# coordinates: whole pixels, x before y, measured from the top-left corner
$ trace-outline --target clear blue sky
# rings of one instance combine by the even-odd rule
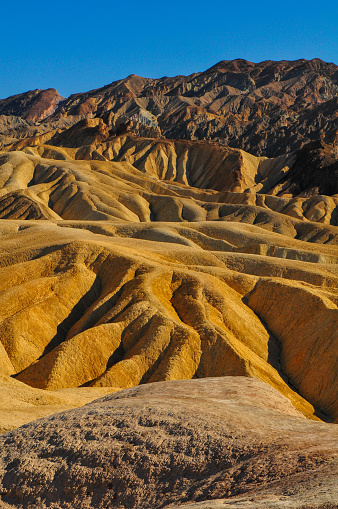
[[[180,1],[172,0],[168,2],[147,0],[143,2],[131,0],[109,1],[105,0],[85,1],[72,0],[53,2],[36,0],[32,2],[8,0],[2,4],[0,55],[0,98],[38,88],[56,88],[62,96],[99,87],[133,73],[147,77],[159,77],[203,71],[223,59],[243,58],[256,62],[269,59],[275,60],[317,57],[338,64],[338,1],[287,0],[273,1]]]

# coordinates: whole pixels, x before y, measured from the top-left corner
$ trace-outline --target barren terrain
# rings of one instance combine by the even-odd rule
[[[3,145],[7,145],[19,139],[43,134],[46,139],[85,118],[101,118],[113,134],[133,131],[140,136],[195,140],[213,140],[235,148],[240,148],[257,156],[276,156],[298,150],[310,141],[323,141],[328,144],[337,143],[338,121],[337,113],[338,66],[316,58],[311,60],[249,62],[242,59],[222,61],[202,72],[196,72],[189,76],[166,77],[153,79],[132,75],[95,90],[74,94],[67,98],[61,97],[55,89],[35,90],[0,100],[0,130]]]
[[[262,117],[261,107],[273,124],[277,107],[295,111],[299,128],[303,105],[319,110],[336,99],[337,66],[316,60],[254,64],[243,61],[222,62],[210,70],[193,76],[147,80],[133,76],[102,89],[63,100],[54,90],[33,92],[0,101],[0,114],[8,132],[3,131],[0,158],[0,433],[0,507],[31,508],[103,507],[129,508],[180,507],[190,509],[251,508],[338,508],[336,455],[338,412],[338,157],[328,117],[324,135],[291,137],[283,130],[266,127],[266,143],[237,129],[236,144],[209,127],[205,113],[218,105],[228,130],[230,110],[241,126]],[[145,121],[150,107],[157,111],[157,125]],[[188,100],[191,116],[174,117]],[[141,121],[131,114],[135,105],[142,109]],[[202,109],[192,114],[197,99]],[[244,114],[243,104],[250,104],[251,110]],[[247,97],[233,102],[233,94]],[[204,114],[203,130],[197,119]]]
[[[55,415],[30,424],[2,436],[0,461],[1,489],[3,501],[15,507],[40,508],[140,508],[212,508],[243,507],[256,508],[337,507],[337,427],[307,420],[293,408],[289,401],[267,385],[253,378],[225,377],[148,384],[108,396],[82,408]]]

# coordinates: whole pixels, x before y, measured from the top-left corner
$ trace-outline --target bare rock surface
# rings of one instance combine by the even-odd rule
[[[300,192],[295,183],[301,177],[293,168],[302,167],[296,156],[284,156],[272,159],[256,158],[242,151],[203,143],[164,141],[149,139],[138,139],[122,136],[108,142],[74,148],[55,147],[48,145],[25,147],[21,150],[0,153],[0,218],[13,219],[40,219],[115,220],[131,222],[174,221],[193,222],[215,220],[239,220],[247,223],[264,225],[268,229],[299,237],[297,223],[310,221],[327,226],[326,231],[335,232],[330,227],[338,224],[338,198],[334,188],[336,166],[331,156],[327,155],[327,179],[332,179],[331,195],[320,194],[320,185],[326,185],[318,169],[316,178]],[[311,151],[313,157],[319,157],[320,149]],[[334,236],[330,234],[328,239],[330,243]]]
[[[243,60],[223,61],[203,73],[152,80],[133,75],[100,89],[63,99],[54,89],[33,91],[0,101],[0,434],[0,440],[0,508],[157,508],[218,509],[222,507],[331,509],[337,507],[337,431],[332,423],[338,422],[338,237],[337,66],[315,59],[254,64]]]
[[[336,115],[338,84],[338,66],[316,58],[311,60],[249,62],[242,59],[224,60],[203,72],[197,72],[189,76],[164,77],[159,79],[148,79],[133,74],[96,90],[75,94],[64,100],[53,89],[32,91],[5,99],[0,100],[0,115],[7,117],[7,122],[0,120],[0,133],[7,136],[5,145],[19,138],[41,134],[73,125],[81,119],[101,118],[112,133],[117,135],[131,130],[139,136],[195,140],[212,140],[244,150],[258,156],[277,156],[300,149],[307,143],[313,141],[324,141],[327,145],[337,143],[338,124]],[[18,117],[28,123],[18,128]]]
[[[121,135],[107,139],[106,125],[99,119],[87,119],[61,135],[60,140],[68,146],[33,144],[0,155],[0,292],[1,372],[39,390],[62,390],[82,387],[122,389],[149,382],[225,375],[255,376],[276,388],[308,417],[338,420],[336,367],[337,357],[337,242],[337,195],[320,195],[315,179],[305,185],[306,192],[294,185],[304,168],[297,156],[291,155],[268,159],[212,143],[150,139]],[[310,147],[304,151],[317,175],[321,167],[331,168],[335,163],[330,148]],[[16,425],[10,418],[4,429]]]
[[[16,508],[132,508],[177,507],[199,508],[244,507],[310,508],[337,507],[337,486],[333,481],[337,475],[337,428],[333,425],[309,421],[293,408],[289,401],[263,382],[250,378],[227,377],[223,378],[155,383],[125,390],[88,404],[84,407],[42,419],[0,436],[0,471],[1,501]]]
[[[16,116],[32,122],[38,122],[53,114],[57,108],[58,105],[64,98],[58,94],[55,89],[49,88],[51,89],[42,90],[38,89],[6,98],[0,100],[0,115],[9,116]]]
[[[254,225],[226,222],[193,223],[183,228],[181,223],[154,223],[148,224],[130,223],[47,221],[19,221],[3,220],[0,257],[1,291],[0,325],[4,375],[14,375],[21,381],[36,388],[52,390],[83,386],[126,388],[147,382],[227,375],[253,375],[267,382],[284,394],[307,416],[337,419],[335,366],[337,351],[337,246],[309,243],[266,231]],[[293,338],[292,329],[297,331],[297,342]]]

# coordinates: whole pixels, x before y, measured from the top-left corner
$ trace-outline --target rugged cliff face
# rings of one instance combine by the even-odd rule
[[[212,140],[245,150],[257,156],[262,155],[269,157],[291,152],[300,148],[307,142],[320,140],[332,145],[338,141],[337,97],[338,91],[338,68],[335,64],[323,62],[319,59],[275,62],[267,61],[256,64],[239,59],[232,61],[222,61],[206,71],[187,76],[179,76],[172,78],[148,79],[133,75],[96,90],[85,93],[75,94],[64,100],[53,89],[29,92],[0,101],[0,115],[13,116],[13,128],[11,134],[6,126],[2,127],[2,133],[12,137],[32,135],[64,127],[85,118],[101,117],[112,132],[119,133],[130,129],[140,136],[195,140]],[[42,121],[37,130],[31,124],[17,132],[15,126],[18,118],[35,122]]]

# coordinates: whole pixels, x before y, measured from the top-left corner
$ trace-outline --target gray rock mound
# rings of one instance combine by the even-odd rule
[[[180,507],[195,508],[248,507],[337,508],[338,492],[334,480],[337,475],[337,457],[338,429],[333,425],[307,420],[277,391],[260,381],[242,376],[183,381],[162,382],[131,388],[103,398],[83,407],[36,421],[3,435],[0,441],[0,490],[2,503],[18,508],[145,508]]]

